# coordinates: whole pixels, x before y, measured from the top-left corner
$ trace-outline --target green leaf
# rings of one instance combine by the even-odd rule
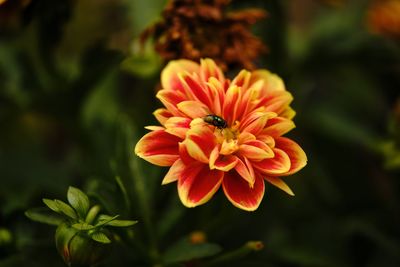
[[[97,242],[106,244],[111,243],[111,241],[104,233],[100,232],[96,232],[92,234],[91,237],[94,241],[98,241]]]
[[[43,223],[51,225],[58,225],[62,223],[63,222],[63,218],[58,215],[56,215],[45,208],[34,208],[26,211],[25,214],[28,218],[34,221]]]
[[[96,225],[102,225],[118,227],[128,227],[133,225],[137,223],[139,221],[129,220],[116,220],[116,219],[119,215],[112,217],[111,216],[102,214],[103,215],[99,215],[98,222],[100,222]]]
[[[85,218],[88,211],[90,207],[90,204],[88,196],[79,189],[74,187],[70,186],[67,195],[68,201],[75,210],[76,210],[78,214],[81,218]]]
[[[113,216],[105,215],[99,215],[99,218],[97,224],[94,226],[99,227],[105,225],[119,217],[119,215],[116,215],[112,217]]]
[[[72,225],[73,228],[77,230],[84,231],[86,231],[91,230],[95,228],[96,227],[87,223],[83,222],[84,223],[77,223]]]
[[[63,214],[73,219],[78,219],[76,214],[72,207],[64,202],[60,200],[57,200],[43,199],[44,204],[45,204],[52,210],[58,213]]]
[[[44,203],[46,205],[52,210],[58,213],[62,213],[61,212],[56,202],[55,201],[55,200],[46,199],[42,199],[42,200]]]
[[[60,200],[54,200],[54,201],[56,204],[59,211],[60,212],[73,219],[78,219],[77,215],[73,208],[71,206]]]
[[[172,246],[165,252],[163,256],[164,262],[168,264],[170,263],[174,263],[188,261],[193,259],[197,259],[212,256],[217,254],[221,251],[221,247],[217,244],[207,243],[196,244],[190,243],[188,239],[186,238],[179,241]]]
[[[138,221],[128,220],[113,220],[109,222],[105,225],[107,226],[120,227],[129,227],[134,225],[139,222]]]

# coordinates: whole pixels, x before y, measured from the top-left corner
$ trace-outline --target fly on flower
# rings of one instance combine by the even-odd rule
[[[292,119],[296,113],[289,107],[293,97],[285,88],[283,81],[276,75],[264,70],[249,71],[243,70],[231,81],[226,79],[220,68],[210,59],[203,59],[199,64],[189,60],[180,60],[172,61],[166,66],[161,75],[162,90],[157,93],[157,97],[165,107],[155,110],[154,115],[162,126],[148,127],[151,131],[141,138],[135,148],[135,153],[152,164],[170,167],[161,184],[177,182],[178,192],[181,202],[188,207],[194,207],[206,203],[221,187],[228,200],[238,208],[249,211],[255,211],[260,204],[265,190],[265,181],[293,196],[292,191],[280,177],[291,175],[303,168],[307,161],[306,154],[296,142],[283,136],[295,127]]]
[[[226,121],[222,118],[216,115],[213,115],[211,114],[206,116],[202,119],[206,122],[220,129],[223,129],[227,127],[227,125]]]

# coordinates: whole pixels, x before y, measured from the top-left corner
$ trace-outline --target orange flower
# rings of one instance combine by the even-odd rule
[[[153,113],[162,126],[150,126],[146,128],[152,131],[146,135],[136,144],[135,153],[147,161],[156,165],[171,167],[161,183],[166,184],[177,181],[179,197],[185,206],[194,207],[206,203],[221,186],[226,196],[232,204],[249,212],[257,209],[264,195],[264,180],[293,195],[292,191],[279,177],[295,173],[306,165],[307,158],[300,146],[292,140],[281,136],[295,127],[292,119],[295,114],[289,105],[292,100],[291,94],[287,92],[281,79],[276,75],[265,70],[249,71],[243,70],[231,81],[225,78],[219,67],[210,59],[203,59],[200,64],[187,60],[172,61],[166,66],[161,75],[162,90],[157,93],[157,97],[166,106],[157,110]]]

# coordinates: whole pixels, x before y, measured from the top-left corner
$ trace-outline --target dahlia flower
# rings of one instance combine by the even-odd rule
[[[280,177],[293,174],[305,166],[307,159],[305,153],[298,144],[283,135],[295,127],[292,119],[296,113],[288,106],[292,100],[291,94],[286,90],[282,80],[276,75],[264,70],[249,71],[243,70],[231,81],[225,77],[220,68],[210,59],[205,59],[198,63],[188,60],[171,61],[162,72],[161,77],[162,90],[157,93],[157,97],[165,107],[155,110],[154,115],[162,126],[150,126],[146,127],[150,132],[143,136],[136,145],[135,152],[138,156],[155,165],[170,167],[161,184],[177,182],[178,192],[181,202],[188,207],[194,207],[206,203],[221,186],[225,195],[233,205],[243,210],[252,211],[257,209],[263,197],[265,189],[265,181],[293,196],[292,191]]]

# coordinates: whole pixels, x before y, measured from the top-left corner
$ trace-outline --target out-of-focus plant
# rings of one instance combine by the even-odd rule
[[[388,134],[389,134],[388,138],[379,145],[379,149],[382,153],[384,157],[385,161],[385,167],[389,169],[400,169],[400,99],[398,99],[389,117],[388,124]]]
[[[92,266],[100,262],[104,257],[109,249],[108,245],[115,239],[112,229],[114,227],[129,227],[137,223],[137,221],[117,219],[119,215],[112,216],[100,213],[101,209],[100,205],[95,205],[91,206],[87,195],[77,188],[73,187],[69,187],[67,195],[68,200],[68,204],[60,200],[43,199],[43,201],[52,211],[56,212],[58,216],[45,215],[37,210],[30,210],[25,213],[30,219],[44,223],[58,225],[55,235],[56,246],[59,253],[68,266]]]

